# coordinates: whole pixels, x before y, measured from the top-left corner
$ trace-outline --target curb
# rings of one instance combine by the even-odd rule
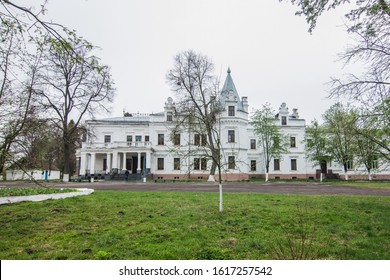
[[[85,188],[81,188],[76,190],[74,191],[76,192],[64,193],[50,194],[46,194],[27,196],[19,196],[1,197],[0,200],[0,205],[3,204],[7,204],[20,202],[27,201],[31,201],[35,202],[42,201],[50,199],[61,199],[78,196],[91,194],[95,191],[92,189]]]

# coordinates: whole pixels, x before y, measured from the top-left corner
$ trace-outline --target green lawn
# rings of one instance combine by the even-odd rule
[[[0,259],[260,259],[390,259],[390,197],[314,196],[254,194],[224,194],[224,214],[218,213],[218,193],[135,192],[115,191],[96,191],[93,195],[75,197],[62,200],[50,200],[42,202],[24,202],[16,204],[0,205]]]
[[[14,188],[0,188],[0,197],[17,196],[26,196],[35,195],[46,194],[65,193],[74,192],[78,190],[66,188],[66,189],[51,188],[35,187],[22,188],[18,188],[12,187]]]

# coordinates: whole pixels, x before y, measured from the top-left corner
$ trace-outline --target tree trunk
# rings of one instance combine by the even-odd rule
[[[71,147],[69,141],[64,136],[64,156],[63,175],[63,180],[65,181],[69,181],[70,173],[70,167],[71,151]]]
[[[219,184],[219,201],[220,199],[219,206],[219,212],[222,213],[223,211],[223,192],[222,181],[221,166],[219,162],[218,169],[219,174],[218,176],[219,180],[218,178]]]

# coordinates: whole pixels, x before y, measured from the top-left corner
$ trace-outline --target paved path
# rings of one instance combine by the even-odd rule
[[[15,203],[19,202],[28,201],[42,201],[50,199],[54,199],[55,200],[84,195],[88,195],[94,192],[94,189],[81,188],[76,190],[78,191],[67,193],[45,194],[26,196],[16,196],[4,197],[0,197],[0,205],[3,204]]]
[[[314,182],[274,182],[264,183],[230,182],[223,183],[223,189],[225,193],[265,193],[286,194],[335,195],[349,195],[372,196],[390,196],[390,189],[360,188],[356,187],[338,186],[322,184]],[[125,182],[121,181],[117,182],[107,182],[102,181],[91,183],[59,183],[50,185],[63,188],[67,187],[72,188],[88,188],[96,190],[114,190],[137,191],[168,191],[191,192],[218,192],[218,184],[208,183],[143,183]],[[32,183],[6,182],[0,184],[0,186],[19,186],[23,187],[35,185]]]

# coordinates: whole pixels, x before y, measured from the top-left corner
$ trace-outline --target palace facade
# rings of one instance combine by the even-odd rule
[[[207,179],[209,175],[211,166],[211,160],[206,158],[200,151],[197,155],[197,147],[201,146],[205,138],[196,132],[189,129],[175,137],[170,137],[175,105],[172,98],[168,98],[162,112],[154,114],[126,114],[122,117],[86,121],[87,138],[77,153],[79,175],[89,177],[111,179],[118,177],[139,180],[144,178],[155,179],[182,179],[186,178]],[[220,138],[223,150],[223,160],[226,164],[223,169],[222,174],[224,180],[243,180],[255,177],[265,177],[265,166],[260,145],[249,120],[248,103],[248,98],[239,96],[229,70],[219,100],[224,109],[220,117]],[[271,160],[268,178],[273,179],[319,178],[321,167],[314,165],[306,159],[304,141],[306,122],[300,118],[297,109],[289,110],[284,102],[280,107],[275,117],[275,121],[280,128],[282,133],[290,138],[289,151],[280,158]],[[325,168],[329,176],[344,175],[342,168],[329,162]],[[388,170],[376,170],[374,178],[390,178]],[[356,176],[365,176],[364,169],[351,167],[352,173]],[[193,149],[193,153],[183,153],[179,151]]]

